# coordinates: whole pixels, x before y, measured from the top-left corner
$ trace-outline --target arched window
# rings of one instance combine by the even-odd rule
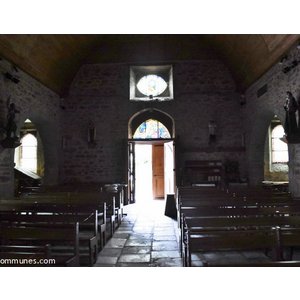
[[[21,140],[21,146],[17,147],[15,151],[15,160],[16,166],[33,172],[36,173],[37,171],[37,139],[33,134],[27,133]]]
[[[148,139],[167,138],[171,138],[171,136],[167,128],[160,122],[156,120],[152,119],[148,119],[148,120],[140,124],[140,125],[136,130],[133,136],[134,139]]]
[[[284,129],[282,125],[277,125],[272,129],[271,136],[271,160],[272,164],[281,163],[287,163],[289,159],[288,154],[288,148],[287,143],[283,142],[281,139],[283,138],[284,134]]]

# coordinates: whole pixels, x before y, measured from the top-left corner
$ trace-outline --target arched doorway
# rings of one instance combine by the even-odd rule
[[[174,193],[175,179],[175,166],[174,159],[175,155],[174,142],[174,121],[169,115],[161,111],[154,109],[144,110],[134,115],[129,121],[128,140],[128,179],[129,203],[148,201],[154,199],[164,199],[167,194]]]

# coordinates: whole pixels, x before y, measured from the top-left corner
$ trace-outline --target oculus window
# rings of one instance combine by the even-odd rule
[[[157,75],[146,75],[141,78],[137,84],[137,88],[143,95],[155,97],[160,95],[166,90],[167,86],[167,84],[165,80],[161,77]]]
[[[173,100],[173,82],[172,65],[164,65],[162,66],[132,66],[130,69],[130,100],[135,101],[166,101]]]

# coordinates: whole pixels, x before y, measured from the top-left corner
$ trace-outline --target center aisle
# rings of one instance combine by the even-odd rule
[[[165,200],[153,200],[142,204],[132,204],[125,207],[123,212],[128,215],[124,217],[122,223],[113,236],[108,242],[100,253],[94,267],[182,267],[182,260],[180,257],[177,229],[177,222],[164,215],[165,204]]]

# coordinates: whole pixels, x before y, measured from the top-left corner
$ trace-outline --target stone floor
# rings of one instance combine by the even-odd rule
[[[177,222],[170,218],[164,215],[165,205],[165,200],[154,200],[148,201],[143,204],[137,204],[129,205],[124,208],[124,213],[127,214],[123,219],[122,223],[113,236],[107,243],[104,248],[99,254],[95,267],[182,267],[183,265],[180,255],[178,240],[179,240]],[[206,252],[192,254],[192,266],[198,267],[203,266],[203,262],[209,263],[209,265],[256,263],[271,261],[270,257],[265,255],[264,251],[224,251],[220,252]],[[294,252],[293,260],[300,260],[300,250]]]
[[[165,200],[154,200],[139,204],[127,205],[124,210],[125,216],[120,226],[99,254],[95,267],[182,267],[182,262],[179,251],[177,222],[170,218],[164,215],[165,204]]]

